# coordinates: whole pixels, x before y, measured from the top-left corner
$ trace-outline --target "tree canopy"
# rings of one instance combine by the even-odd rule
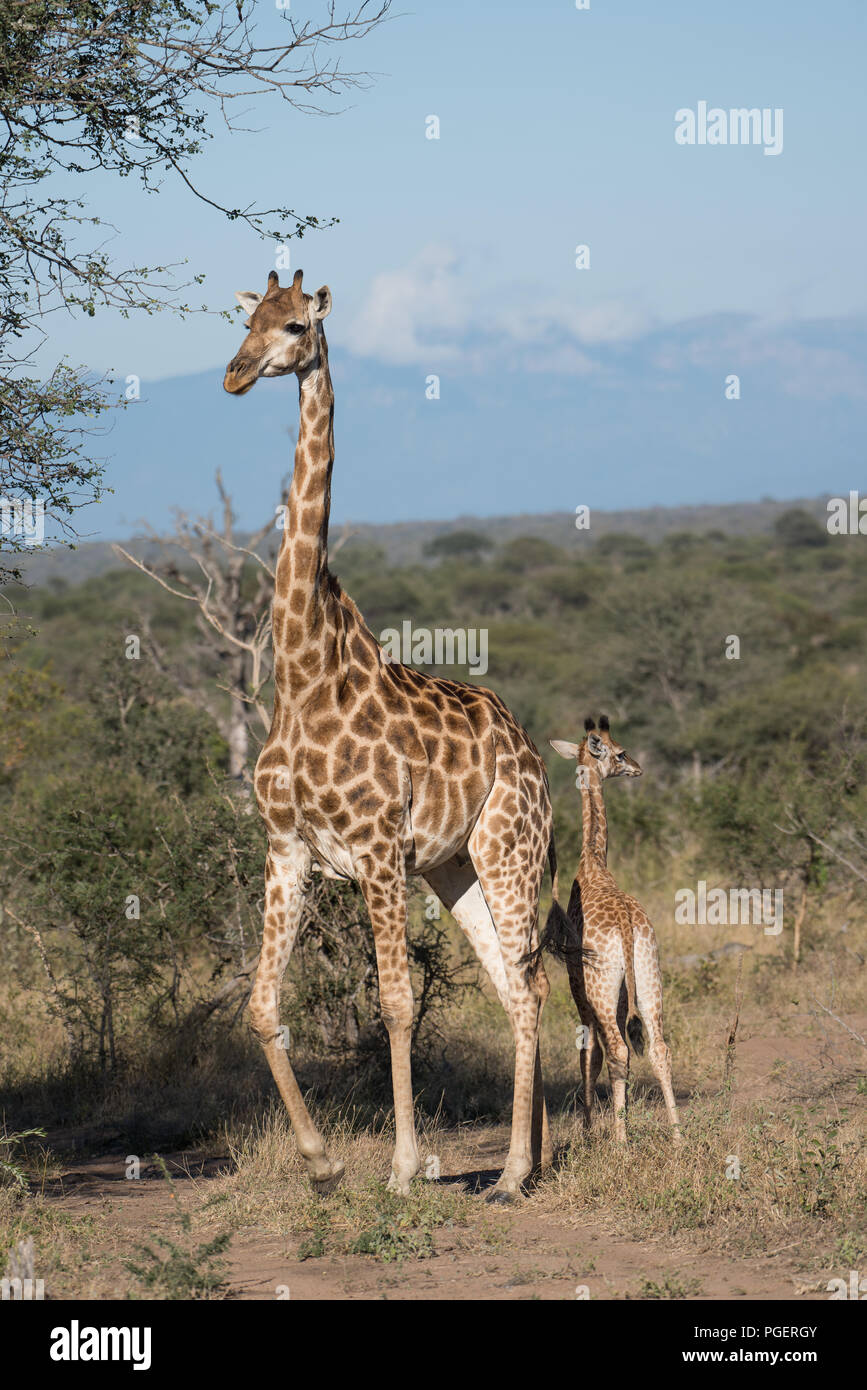
[[[0,497],[33,497],[67,537],[74,536],[73,513],[101,495],[105,461],[94,455],[94,422],[118,402],[110,380],[93,374],[86,365],[60,361],[47,371],[35,367],[50,350],[50,314],[60,309],[91,316],[107,307],[125,314],[199,308],[187,296],[204,278],[193,270],[183,281],[178,265],[120,265],[109,247],[113,231],[94,205],[95,173],[135,179],[153,195],[171,178],[219,214],[282,242],[330,222],[313,213],[286,206],[236,207],[218,191],[204,191],[189,168],[219,122],[233,130],[253,101],[270,94],[304,113],[323,109],[336,94],[366,84],[366,74],[343,69],[336,46],[365,35],[385,17],[391,0],[364,1],[342,14],[330,0],[320,19],[300,22],[281,10],[278,41],[258,38],[252,0],[220,4],[207,0],[0,0]],[[27,541],[13,524],[0,530],[0,556],[22,550]]]

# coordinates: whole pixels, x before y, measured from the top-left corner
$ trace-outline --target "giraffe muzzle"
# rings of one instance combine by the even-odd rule
[[[247,393],[255,383],[258,377],[258,369],[255,364],[234,359],[228,366],[224,378],[223,387],[231,395],[242,395]]]

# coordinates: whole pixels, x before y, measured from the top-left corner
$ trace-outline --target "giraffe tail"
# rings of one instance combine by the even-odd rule
[[[540,941],[538,949],[539,955],[546,951],[570,967],[580,965],[589,954],[583,950],[578,925],[567,913],[559,902],[558,891],[558,876],[557,859],[553,831],[549,842],[548,857],[552,881],[552,903]]]
[[[585,954],[580,943],[580,936],[576,925],[570,918],[556,899],[552,904],[537,949],[533,954],[539,957],[546,951],[569,966],[580,964]]]
[[[628,1039],[636,1053],[640,1055],[644,1050],[644,1037],[642,1020],[636,1006],[635,972],[634,961],[634,932],[631,911],[627,909],[626,918],[622,931],[627,997],[627,1017],[626,1030]]]
[[[552,904],[537,948],[526,955],[521,963],[536,967],[546,951],[569,966],[579,964],[586,955],[582,948],[577,926],[564,910],[558,899],[558,873],[556,852],[553,833],[549,842],[548,859],[552,880]]]
[[[558,889],[558,866],[553,831],[549,840],[548,855],[548,859],[552,882],[552,897],[555,902],[559,902]]]

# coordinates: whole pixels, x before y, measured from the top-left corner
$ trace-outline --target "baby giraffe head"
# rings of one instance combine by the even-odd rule
[[[301,372],[317,363],[320,355],[320,322],[331,312],[331,292],[325,285],[312,296],[303,293],[301,286],[303,272],[298,270],[290,287],[281,288],[277,274],[271,271],[264,296],[256,292],[237,292],[235,297],[249,316],[246,325],[249,331],[238,352],[227,367],[224,379],[224,390],[235,395],[242,395],[251,389],[260,376],[272,377]]]
[[[551,746],[564,758],[577,761],[582,766],[594,768],[601,780],[618,776],[638,777],[643,773],[638,763],[633,759],[611,738],[608,717],[600,716],[598,733],[594,721],[591,717],[584,720],[585,737],[580,744],[550,739]]]

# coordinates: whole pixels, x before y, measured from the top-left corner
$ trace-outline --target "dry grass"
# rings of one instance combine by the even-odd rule
[[[568,1150],[561,1169],[535,1191],[530,1200],[541,1209],[578,1222],[589,1213],[603,1214],[634,1236],[692,1234],[722,1250],[759,1251],[787,1239],[809,1241],[812,1255],[816,1239],[829,1248],[863,1219],[863,1196],[867,1174],[857,1125],[851,1120],[812,1119],[791,1109],[750,1107],[731,1113],[726,1098],[695,1098],[687,1110],[682,1148],[674,1150],[663,1119],[639,1107],[633,1107],[628,1150],[616,1145],[609,1127],[588,1138],[576,1123],[564,1134]]]
[[[623,1152],[613,1142],[606,1093],[591,1137],[584,1132],[578,1103],[579,1055],[575,1046],[576,1015],[562,972],[555,965],[542,1042],[547,1092],[560,1166],[530,1191],[525,1209],[573,1228],[590,1219],[636,1238],[677,1237],[720,1255],[794,1250],[804,1269],[856,1267],[867,1255],[864,1215],[863,1056],[843,1024],[863,1033],[863,963],[867,953],[866,925],[849,902],[832,903],[808,928],[806,960],[793,971],[782,943],[754,928],[682,928],[670,921],[673,893],[643,894],[655,916],[666,975],[666,1019],[685,1134],[681,1151],[673,1150],[656,1084],[645,1059],[634,1059],[630,1093],[630,1146]],[[331,1152],[345,1159],[347,1175],[340,1190],[323,1199],[313,1195],[257,1050],[244,1034],[207,1041],[194,1058],[145,1051],[129,1072],[108,1082],[81,1077],[74,1087],[58,1062],[61,1039],[41,1000],[19,997],[0,999],[0,1044],[6,1081],[1,1105],[10,1130],[43,1123],[56,1144],[76,1126],[90,1126],[92,1148],[109,1125],[134,1152],[166,1151],[197,1136],[203,1148],[231,1156],[231,1173],[218,1181],[186,1183],[184,1198],[196,1242],[222,1231],[254,1230],[287,1237],[296,1259],[361,1252],[386,1263],[428,1258],[443,1227],[457,1228],[467,1246],[508,1240],[508,1227],[460,1183],[419,1180],[406,1200],[385,1191],[393,1141],[389,1097],[380,1076],[340,1074],[314,1058],[297,1059]],[[480,992],[443,1016],[440,1042],[417,1069],[421,1155],[429,1174],[464,1175],[493,1165],[479,1140],[509,1118],[512,1058],[511,1034],[498,1003]],[[55,1296],[99,1297],[137,1289],[122,1267],[127,1248],[106,1204],[90,1215],[71,1217],[50,1196],[57,1161],[43,1141],[29,1141],[20,1154],[31,1181],[31,1196],[0,1186],[0,1266],[9,1247],[32,1236],[39,1267]],[[754,947],[744,957],[742,1010],[732,1086],[725,1085],[725,1040],[733,1012],[736,964],[730,957],[694,971],[665,965],[678,955],[709,950],[724,940],[740,940]],[[682,1297],[685,1290],[663,1282],[632,1297]]]
[[[100,1283],[95,1265],[97,1245],[104,1245],[104,1235],[95,1216],[75,1217],[57,1209],[56,1205],[42,1197],[28,1197],[13,1188],[0,1188],[0,1274],[5,1268],[8,1251],[28,1238],[33,1241],[35,1275],[44,1280],[48,1296],[106,1297],[110,1287]]]
[[[275,1234],[291,1233],[307,1237],[299,1248],[299,1258],[354,1251],[375,1254],[385,1260],[432,1253],[431,1232],[441,1226],[468,1223],[474,1215],[474,1203],[462,1185],[432,1180],[416,1182],[408,1199],[387,1191],[384,1180],[390,1170],[394,1139],[390,1121],[375,1128],[360,1126],[350,1111],[319,1115],[331,1156],[343,1158],[350,1180],[324,1198],[312,1192],[283,1109],[273,1105],[267,1114],[251,1126],[226,1136],[235,1171],[224,1192],[206,1206],[213,1218],[239,1227],[252,1225]],[[432,1176],[451,1171],[461,1152],[459,1132],[444,1129],[436,1120],[422,1120],[418,1140],[424,1170]]]

